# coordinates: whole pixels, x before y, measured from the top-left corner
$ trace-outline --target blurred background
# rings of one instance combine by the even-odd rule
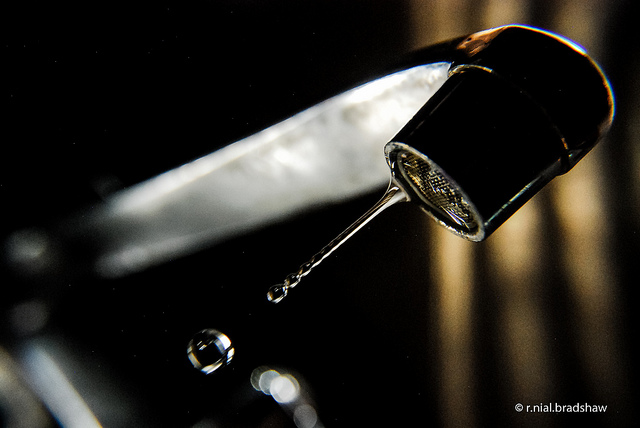
[[[637,420],[637,350],[631,341],[639,319],[633,305],[638,276],[640,180],[638,54],[637,1],[449,0],[304,1],[269,0],[167,1],[150,2],[30,3],[2,6],[3,126],[0,182],[3,297],[0,301],[0,421],[2,426],[340,427],[367,426],[560,426],[587,422],[591,426],[632,426]],[[443,230],[409,203],[391,207],[318,267],[286,300],[274,307],[263,302],[266,290],[310,257],[380,198],[385,185],[338,203],[316,205],[301,213],[145,268],[115,276],[101,275],[90,267],[96,247],[66,254],[54,238],[60,227],[82,231],[91,214],[118,192],[238,141],[338,93],[368,80],[420,47],[511,22],[554,30],[584,46],[611,79],[618,108],[611,133],[567,175],[557,178],[484,243],[469,243]],[[208,376],[193,369],[185,353],[191,335],[204,328],[215,328],[228,334],[237,349],[233,364]],[[516,412],[516,404],[607,405],[603,414]],[[275,369],[297,395],[291,401],[256,389],[256,376]]]

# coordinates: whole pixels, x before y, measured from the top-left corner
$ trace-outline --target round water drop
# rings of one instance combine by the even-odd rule
[[[210,374],[219,369],[226,366],[232,361],[235,351],[229,338],[224,334],[214,329],[205,329],[195,334],[189,343],[187,351],[188,357],[193,366],[197,369],[206,374]]]
[[[288,287],[283,284],[273,285],[268,291],[267,296],[268,301],[274,303],[278,303],[287,296],[288,292]]]

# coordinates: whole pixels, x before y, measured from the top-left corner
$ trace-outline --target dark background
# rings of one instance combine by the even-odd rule
[[[266,307],[263,291],[299,265],[369,207],[381,192],[305,215],[170,263],[116,280],[99,279],[63,268],[32,276],[3,263],[1,310],[6,321],[18,303],[35,299],[46,304],[49,318],[39,335],[59,345],[74,358],[77,377],[91,379],[89,403],[103,402],[93,410],[106,426],[295,426],[273,400],[254,391],[248,382],[252,369],[264,365],[297,372],[314,397],[318,416],[325,426],[405,426],[452,425],[461,418],[442,404],[444,339],[438,333],[438,297],[433,293],[431,228],[413,206],[396,206],[384,214],[316,270],[292,296],[276,307]],[[33,226],[46,229],[71,213],[99,203],[108,195],[208,153],[262,129],[370,77],[416,47],[482,29],[489,2],[461,3],[459,8],[442,8],[439,2],[382,1],[235,1],[121,3],[111,2],[23,4],[2,7],[2,151],[0,173],[3,242],[17,230]],[[638,87],[635,80],[638,63],[636,20],[639,8],[632,1],[611,2],[599,23],[597,58],[611,79],[619,103],[615,125],[600,151],[605,165],[610,248],[617,276],[615,313],[618,347],[611,360],[625,376],[607,394],[592,387],[598,378],[581,359],[580,330],[562,273],[562,234],[556,212],[544,211],[545,226],[539,239],[548,259],[541,274],[542,318],[551,326],[545,355],[554,367],[553,396],[543,395],[530,402],[516,395],[501,352],[503,319],[496,315],[501,304],[484,244],[470,244],[476,271],[471,307],[473,402],[468,404],[475,426],[538,425],[537,416],[515,413],[513,405],[544,402],[606,404],[612,409],[600,419],[589,414],[589,422],[604,426],[631,426],[636,419],[635,355],[631,339],[637,320],[633,290],[637,284],[638,208],[632,196],[637,176],[634,154]],[[226,331],[236,343],[237,357],[228,369],[207,377],[193,370],[184,353],[191,335],[206,326]],[[560,31],[555,15],[567,2],[527,2],[527,23]],[[11,353],[25,340],[3,321],[1,346]],[[559,426],[584,420],[586,415],[563,415],[544,418],[545,423]],[[540,196],[543,205],[555,197],[549,190]]]

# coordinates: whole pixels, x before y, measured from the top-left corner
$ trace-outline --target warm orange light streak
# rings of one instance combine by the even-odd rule
[[[545,322],[547,318],[544,297],[545,282],[543,272],[543,265],[545,246],[541,238],[540,199],[534,198],[505,223],[487,242],[488,270],[498,303],[496,323],[501,331],[499,341],[503,344],[502,357],[508,370],[511,395],[525,402],[538,402],[545,397],[553,397],[552,386],[553,373],[548,346],[550,338],[549,329]]]
[[[553,195],[561,226],[562,261],[573,306],[572,311],[577,329],[575,333],[579,351],[579,360],[591,393],[606,398],[617,394],[622,380],[617,312],[618,279],[612,258],[608,221],[609,215],[605,209],[607,203],[603,190],[603,172],[597,150],[556,183]]]
[[[472,320],[472,294],[474,274],[471,254],[474,244],[459,238],[443,228],[432,223],[430,219],[426,219],[432,238],[430,244],[433,250],[430,262],[435,303],[438,337],[438,361],[439,381],[438,390],[440,419],[443,426],[457,427],[462,426],[471,428],[477,425],[475,406],[475,386]],[[466,0],[436,0],[427,2],[415,0],[410,3],[412,23],[412,47],[417,49],[436,42],[452,38],[471,32],[466,24],[467,18],[470,14],[471,3]]]
[[[474,276],[472,258],[473,244],[459,238],[443,228],[430,224],[431,242],[433,258],[430,262],[437,310],[439,361],[439,410],[443,426],[455,427],[459,426],[472,427],[477,425],[475,418],[475,386],[472,320],[472,293]],[[412,1],[411,6],[413,29],[412,39],[414,49],[471,32],[466,23],[470,15],[472,4],[466,0],[435,0],[430,2]]]
[[[433,226],[432,282],[436,288],[437,316],[438,324],[440,359],[440,409],[444,426],[459,427],[475,427],[474,412],[475,395],[474,356],[472,345],[472,293],[475,275],[472,264],[472,253],[474,244],[459,238],[443,228]]]
[[[630,114],[631,120],[625,126],[625,135],[629,142],[629,153],[634,173],[629,183],[629,193],[632,198],[632,206],[640,207],[640,101],[640,85],[636,84],[634,88],[632,96],[636,101],[634,110]],[[634,216],[637,222],[639,220],[638,216]]]
[[[544,286],[541,273],[544,248],[541,238],[540,201],[534,198],[505,223],[487,242],[488,270],[494,290],[501,305],[498,309],[496,323],[503,339],[497,338],[503,345],[501,358],[508,369],[510,395],[526,402],[537,402],[542,397],[552,397],[552,365],[549,359],[548,338],[548,327],[545,322],[545,309],[542,295]],[[485,5],[482,20],[484,27],[493,27],[514,23],[524,23],[528,22],[529,2],[522,0],[488,0]],[[537,418],[536,423],[542,422]]]
[[[566,37],[588,48],[589,54],[597,58],[597,52],[601,51],[602,41],[602,37],[609,13],[612,2],[605,0],[566,0],[557,2],[554,17],[554,30]]]
[[[482,28],[491,28],[504,25],[519,23],[524,23],[528,22],[529,0],[485,0],[484,10],[482,14]]]
[[[619,334],[618,303],[619,282],[613,258],[610,227],[611,215],[607,209],[609,205],[605,191],[608,187],[602,143],[569,173],[557,180],[554,187],[554,204],[560,220],[562,236],[562,262],[573,304],[578,348],[580,353],[580,361],[591,393],[603,400],[622,395],[623,376],[624,372]],[[557,26],[554,30],[587,47],[591,55],[597,58],[601,28],[608,13],[610,2],[592,0],[588,1],[566,1],[559,4],[556,16]]]
[[[415,49],[424,47],[439,41],[451,39],[471,32],[467,24],[468,17],[473,16],[475,7],[474,3],[468,0],[433,0],[429,1],[413,0],[410,4],[410,10],[413,28],[412,33],[411,48]]]
[[[564,271],[566,283],[550,284],[543,265],[551,239],[542,232],[549,226],[541,224],[544,198],[534,198],[502,226],[486,243],[476,247],[435,226],[431,226],[431,271],[437,310],[440,369],[440,410],[444,425],[474,427],[473,400],[482,388],[474,371],[473,327],[472,308],[475,273],[472,261],[475,252],[486,252],[488,278],[501,303],[493,320],[504,336],[501,359],[508,371],[509,389],[521,401],[537,402],[554,398],[554,382],[564,374],[556,372],[551,346],[553,331],[544,292],[550,286],[566,287],[573,306],[567,309],[575,319],[568,328],[578,344],[576,363],[581,366],[595,400],[609,402],[610,398],[624,394],[621,381],[624,370],[617,313],[618,301],[618,280],[613,258],[605,191],[607,187],[601,143],[568,174],[555,180],[545,192],[559,221],[560,231],[557,237],[563,258],[558,263]],[[410,1],[413,33],[412,47],[417,48],[482,29],[513,23],[530,24],[530,13],[537,4],[527,0],[488,0],[473,3],[466,0]],[[611,3],[603,0],[558,0],[548,4],[553,20],[544,27],[564,36],[587,48],[589,54],[597,60]],[[640,165],[640,153],[634,153]]]

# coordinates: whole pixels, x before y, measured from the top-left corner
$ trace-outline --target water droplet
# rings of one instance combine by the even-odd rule
[[[187,351],[189,359],[195,368],[206,374],[212,373],[220,368],[228,365],[233,358],[235,351],[229,338],[224,334],[214,329],[205,329],[195,334],[189,343]]]
[[[272,303],[278,303],[287,296],[288,292],[288,288],[282,284],[278,284],[271,287],[268,292],[267,297],[268,301]]]

